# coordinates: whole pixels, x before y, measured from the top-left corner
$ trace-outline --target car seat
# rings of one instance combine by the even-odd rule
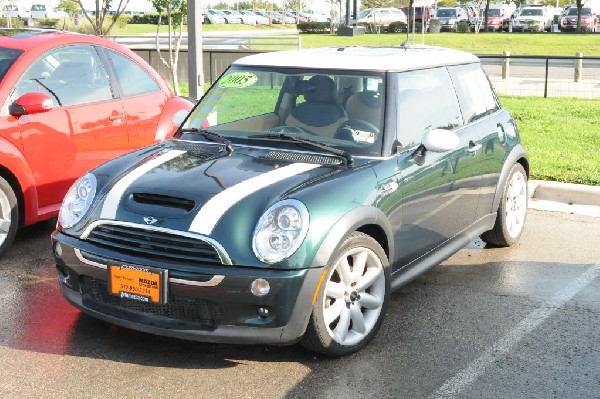
[[[297,105],[291,110],[290,114],[285,121],[286,125],[304,128],[318,135],[329,137],[333,137],[338,126],[347,119],[346,111],[341,105],[336,102],[336,94],[335,83],[330,77],[322,75],[315,75],[307,81],[299,81],[298,94],[303,95],[305,101]]]
[[[348,99],[346,103],[346,109],[348,117],[351,120],[356,119],[365,121],[380,129],[382,117],[382,112],[381,108],[382,104],[382,96],[379,91],[366,90],[352,94]]]

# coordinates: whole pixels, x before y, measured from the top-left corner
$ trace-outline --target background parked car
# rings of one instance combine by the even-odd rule
[[[27,30],[10,36],[0,36],[0,103],[4,105],[0,114],[0,256],[5,252],[13,240],[18,227],[31,224],[57,216],[62,199],[72,183],[88,170],[109,159],[171,137],[175,130],[174,115],[180,111],[189,111],[194,105],[183,98],[175,97],[168,83],[142,59],[130,50],[114,42],[94,36],[67,33]]]
[[[218,10],[208,9],[203,12],[204,19],[203,17],[203,22],[206,24],[222,24],[226,23],[225,15],[220,11]]]
[[[434,14],[432,8],[419,6],[420,7],[413,7],[414,13],[414,18],[415,22],[423,23],[424,20],[426,25]],[[401,9],[406,16],[410,27],[413,19],[409,12],[409,7],[402,7]],[[425,13],[422,12],[425,8]]]
[[[581,8],[581,27],[583,31],[590,32],[595,32],[597,27],[598,21],[598,15],[590,8]],[[561,31],[572,31],[577,28],[578,8],[576,7],[571,7],[567,12],[567,14],[561,18],[559,26]]]
[[[456,31],[460,22],[468,22],[468,15],[466,11],[463,7],[439,7],[436,11],[436,18],[440,20],[441,28],[442,31]]]
[[[536,32],[550,31],[553,22],[554,14],[553,9],[545,7],[529,6],[521,9],[518,14],[513,20],[513,31],[519,31],[523,32],[527,31]]]
[[[230,24],[241,24],[242,22],[242,15],[233,10],[220,10],[223,14],[225,19],[225,23]]]
[[[395,8],[370,8],[359,11],[356,17],[356,23],[361,24],[375,25],[376,26],[386,28],[392,23],[397,22],[407,23],[407,18],[405,14],[401,9]]]
[[[8,4],[3,7],[2,12],[2,17],[20,18],[23,22],[30,18],[30,10],[21,4]]]

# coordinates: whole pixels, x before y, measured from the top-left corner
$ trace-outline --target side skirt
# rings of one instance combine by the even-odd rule
[[[465,246],[471,241],[485,232],[493,228],[496,218],[497,213],[491,213],[484,216],[478,220],[468,228],[456,236],[446,241],[434,249],[423,255],[417,259],[397,270],[392,275],[392,282],[391,287],[393,291],[397,290],[428,270],[439,264],[457,252]]]

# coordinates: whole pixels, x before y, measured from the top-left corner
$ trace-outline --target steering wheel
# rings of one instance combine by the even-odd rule
[[[358,119],[350,119],[341,124],[337,129],[334,135],[334,138],[354,142],[361,145],[369,145],[374,143],[379,133],[379,128],[372,124],[366,121]]]

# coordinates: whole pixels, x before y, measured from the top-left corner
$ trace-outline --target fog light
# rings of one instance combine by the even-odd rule
[[[57,257],[61,257],[62,255],[63,249],[62,251],[62,246],[57,241],[54,246],[54,252]]]
[[[257,279],[252,282],[251,287],[251,291],[254,295],[259,297],[264,296],[268,294],[270,290],[270,285],[266,280],[261,278],[262,279]]]
[[[269,312],[268,308],[263,307],[259,307],[261,308],[258,308],[258,313],[259,317],[264,318],[268,318],[269,316]]]

